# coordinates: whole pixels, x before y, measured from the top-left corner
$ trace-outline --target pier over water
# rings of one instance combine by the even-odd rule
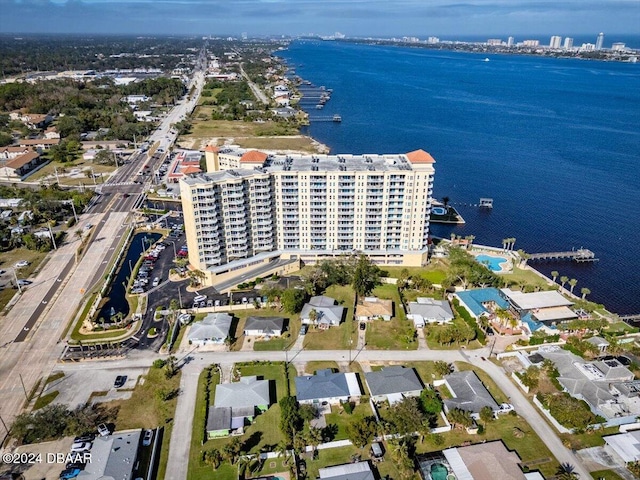
[[[563,260],[572,260],[579,263],[584,262],[588,262],[599,261],[595,256],[594,252],[584,248],[581,248],[576,250],[556,252],[530,254],[529,261],[544,260],[548,261]]]

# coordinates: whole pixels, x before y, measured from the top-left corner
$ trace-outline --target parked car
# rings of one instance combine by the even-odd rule
[[[193,298],[194,303],[199,303],[206,300],[207,299],[207,295],[204,295],[200,294]]]
[[[81,469],[76,467],[74,468],[67,468],[61,472],[59,478],[62,480],[67,480],[76,478],[80,473]]]
[[[502,403],[499,407],[499,409],[495,412],[498,414],[503,414],[508,413],[514,410],[514,409],[513,405],[506,403]]]
[[[213,300],[210,299],[206,301],[208,302],[206,303],[207,307],[212,307],[213,305]]]
[[[115,381],[114,384],[114,388],[120,388],[125,385],[125,384],[127,380],[127,376],[125,375],[120,375],[118,376],[117,376]]]
[[[157,287],[159,285],[160,281],[159,277],[155,277],[153,280],[152,285],[153,287]]]
[[[102,423],[97,426],[97,429],[100,436],[107,436],[111,434],[110,430],[106,424]]]
[[[301,326],[300,335],[306,335],[306,334],[308,330],[308,325],[306,324],[304,324]]]
[[[360,330],[366,330],[366,323],[364,322],[360,322],[359,326]]]
[[[91,449],[92,445],[90,442],[77,442],[72,445],[71,450],[72,453],[83,452],[85,452]]]
[[[95,435],[93,434],[85,434],[87,435],[78,436],[74,438],[74,443],[83,442],[91,442],[95,439]]]
[[[20,261],[15,264],[15,268],[21,268],[29,266],[30,262],[29,262],[25,260],[21,260],[23,261]]]
[[[221,305],[221,301],[219,300],[215,300],[214,305],[216,307],[220,306]]]
[[[34,282],[27,280],[21,279],[17,282],[19,286],[27,286],[32,284]]]
[[[153,436],[153,431],[151,430],[145,430],[144,433],[142,443],[143,446],[150,446]]]
[[[144,293],[144,288],[140,287],[136,287],[131,290],[131,294],[140,294]]]

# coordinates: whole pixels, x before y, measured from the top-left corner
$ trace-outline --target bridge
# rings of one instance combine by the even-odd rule
[[[547,260],[551,261],[556,260],[572,260],[576,262],[588,262],[599,261],[595,256],[594,252],[584,248],[569,251],[553,252],[530,254],[529,261],[542,260]]]

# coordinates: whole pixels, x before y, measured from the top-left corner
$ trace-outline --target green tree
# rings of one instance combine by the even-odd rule
[[[282,294],[281,300],[284,310],[289,313],[299,313],[302,309],[307,299],[306,293],[302,290],[299,290],[292,288],[288,289],[285,289]]]
[[[301,426],[301,419],[299,413],[299,407],[296,398],[292,396],[288,396],[283,398],[278,402],[281,410],[280,413],[280,429],[286,441],[287,445],[291,445],[296,431],[300,430]]]
[[[420,396],[420,401],[422,409],[425,413],[435,415],[441,412],[443,407],[443,403],[436,391],[429,388],[422,389]]]
[[[358,261],[353,276],[353,283],[352,285],[356,293],[359,297],[363,297],[371,293],[371,292],[380,282],[381,273],[380,269],[369,260],[366,256],[361,254],[358,258]]]
[[[561,278],[560,276],[561,287],[564,288],[564,286],[569,280],[570,279],[566,276],[562,276]]]
[[[494,420],[494,414],[493,409],[489,406],[484,406],[480,411],[479,416],[480,414],[480,419],[486,427],[486,425],[490,422]]]
[[[539,383],[540,373],[540,369],[534,366],[529,366],[526,371],[522,373],[520,378],[522,382],[526,387],[533,388],[537,387]]]
[[[573,291],[578,282],[577,279],[571,278],[573,279],[570,279],[568,283],[569,283],[570,287],[570,292],[573,293]]]
[[[394,432],[400,435],[406,435],[417,431],[427,422],[427,418],[425,414],[420,408],[418,400],[414,397],[408,397],[390,406],[384,418],[392,425]]]
[[[581,296],[582,300],[584,300],[586,296],[590,294],[591,292],[589,288],[584,287],[582,288],[581,289]]]
[[[473,423],[470,412],[457,408],[449,410],[447,416],[449,420],[453,425],[454,429],[458,426],[463,427],[470,427]]]
[[[357,417],[347,424],[346,431],[348,439],[356,446],[360,448],[364,448],[364,446],[371,442],[375,436],[377,428],[376,419],[372,416],[365,417]]]
[[[210,465],[215,471],[219,467],[223,459],[221,452],[217,449],[213,448],[215,449],[205,451],[203,455],[205,464]]]
[[[447,362],[443,361],[436,361],[434,365],[434,370],[436,374],[440,377],[444,377],[446,375],[450,374],[453,370],[453,368],[451,364]]]
[[[239,437],[234,437],[231,441],[223,446],[222,451],[222,457],[233,465],[237,460],[242,450],[242,442]]]

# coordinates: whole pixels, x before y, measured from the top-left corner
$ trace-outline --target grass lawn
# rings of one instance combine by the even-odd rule
[[[351,346],[357,345],[357,326],[354,320],[354,310],[355,294],[353,290],[350,286],[345,286],[333,285],[328,288],[324,294],[329,297],[334,298],[341,305],[347,309],[344,322],[338,326],[333,326],[326,330],[310,329],[305,336],[304,344],[304,348],[311,350],[334,349],[349,349],[351,339]]]
[[[59,379],[64,378],[65,375],[64,372],[59,371],[52,374],[48,377],[45,383],[46,384],[48,384]]]
[[[373,415],[369,403],[361,403],[355,407],[351,415],[347,414],[340,405],[330,407],[332,412],[333,413],[325,415],[325,418],[327,425],[332,424],[337,425],[338,431],[334,439],[335,440],[343,440],[348,439],[346,431],[347,425],[357,418],[360,418]]]
[[[48,164],[29,177],[29,181],[38,181],[48,176],[55,176],[55,169],[57,169],[61,185],[75,185],[82,183],[86,185],[93,184],[93,179],[86,176],[84,173],[76,178],[68,177],[62,171],[70,172],[73,169],[78,169],[82,171],[86,169],[87,171],[93,168],[93,172],[97,175],[101,173],[105,174],[102,179],[96,177],[96,183],[100,183],[108,177],[105,177],[116,169],[115,165],[110,166],[95,164],[89,161],[84,161],[80,156],[80,159],[70,163],[63,163],[52,161]],[[54,177],[51,181],[55,181]]]
[[[431,361],[424,361],[422,362],[415,362],[403,363],[407,368],[411,367],[415,369],[419,377],[422,381],[425,386],[432,383],[434,379],[438,377],[435,372],[435,362]]]
[[[251,148],[269,150],[293,150],[313,153],[317,153],[318,149],[309,137],[304,136],[292,135],[293,136],[257,137],[236,138],[236,142],[240,147],[249,149]]]
[[[594,480],[623,480],[623,477],[619,476],[618,474],[611,470],[599,470],[597,471],[589,472]]]
[[[414,338],[415,334],[415,329],[412,322],[407,320],[400,320],[394,317],[391,321],[375,320],[377,321],[367,322],[366,333],[366,339],[367,349],[376,350],[374,349],[387,350],[416,350],[418,346],[417,338]]]
[[[55,398],[59,395],[59,391],[55,390],[45,395],[39,397],[36,401],[34,405],[33,410],[37,410],[43,408],[48,405],[55,400]]]
[[[306,363],[305,370],[306,373],[313,374],[319,370],[327,369],[331,369],[334,371],[338,371],[340,370],[337,362],[333,361],[311,361]]]
[[[115,421],[116,430],[164,427],[163,437],[157,478],[164,478],[168,457],[169,445],[177,400],[177,395],[168,400],[163,400],[159,392],[167,392],[178,391],[180,382],[180,373],[167,380],[162,369],[151,368],[144,378],[144,382],[139,382],[130,399],[113,401],[105,403],[105,407],[116,408],[118,413]]]
[[[605,443],[602,436],[612,435],[620,432],[617,426],[607,428],[587,433],[577,434],[559,434],[560,437],[565,445],[570,445],[569,448],[577,450],[590,447],[603,446]]]
[[[540,288],[540,290],[553,290],[558,286],[550,285],[547,282],[532,271],[527,269],[521,269],[514,265],[513,271],[509,274],[501,275],[510,285],[520,285],[525,284]]]
[[[368,455],[367,449],[361,450],[354,446],[346,446],[344,447],[318,450],[318,457],[314,460],[306,460],[307,479],[315,479],[319,477],[318,469],[341,464],[350,463],[352,455],[363,454],[363,461]]]
[[[410,276],[417,275],[430,281],[435,284],[439,284],[446,278],[446,270],[443,268],[444,266],[434,262],[433,264],[422,267],[405,267],[381,266],[381,270],[388,272],[388,276],[391,278],[397,278],[404,269],[408,271]]]
[[[206,414],[209,404],[214,402],[211,396],[208,403],[207,401],[206,388],[212,388],[219,383],[219,374],[212,371],[210,379],[207,379],[208,370],[204,369],[200,375],[198,382],[198,388],[197,392],[191,443],[187,476],[187,480],[196,480],[210,478],[213,476],[211,467],[204,464],[202,460],[203,443],[205,432],[205,424]],[[220,478],[226,478],[221,476]]]
[[[605,332],[612,333],[636,333],[640,330],[636,327],[632,327],[624,322],[620,321],[609,325],[604,329]]]

